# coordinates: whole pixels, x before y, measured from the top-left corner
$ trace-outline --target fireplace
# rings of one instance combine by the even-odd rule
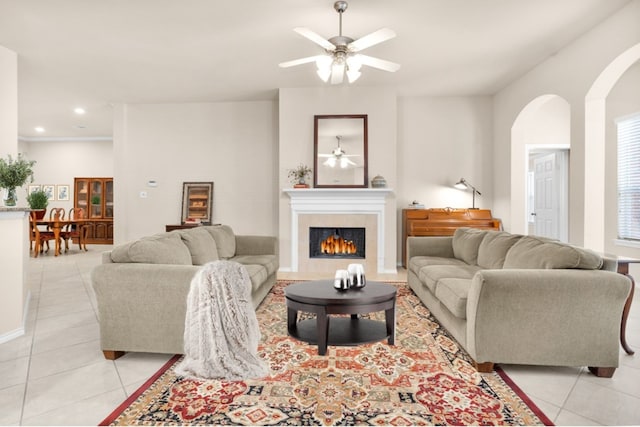
[[[395,237],[395,210],[393,204],[387,205],[385,198],[393,192],[389,189],[353,188],[343,189],[317,188],[312,189],[286,189],[282,190],[290,197],[290,238],[282,239],[282,245],[291,245],[283,250],[283,254],[290,252],[290,268],[280,267],[283,271],[319,273],[332,277],[337,269],[346,269],[351,262],[363,263],[366,274],[387,273],[396,273],[395,268],[385,269],[385,261],[395,267]],[[351,255],[343,257],[310,257],[310,231],[311,227],[324,227],[330,231],[323,239],[334,233],[336,229],[363,228],[367,239],[360,246],[364,252],[356,258]],[[342,239],[355,240],[351,237],[342,235]]]
[[[365,239],[365,227],[309,227],[309,258],[347,258],[364,259],[366,246]]]

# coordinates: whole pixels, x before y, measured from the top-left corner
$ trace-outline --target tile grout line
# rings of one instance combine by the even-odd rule
[[[44,274],[44,265],[41,264],[39,274],[40,278],[38,282],[38,295],[37,304],[33,308],[34,312],[33,329],[29,351],[27,370],[25,381],[25,385],[23,393],[19,421],[19,425],[23,425],[24,411],[26,403],[28,387],[29,387],[29,382],[34,345],[38,321],[37,317],[41,300],[41,296]],[[31,298],[33,298],[33,294],[31,294]]]

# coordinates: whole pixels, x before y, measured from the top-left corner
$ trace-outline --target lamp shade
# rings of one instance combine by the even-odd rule
[[[467,190],[468,188],[468,186],[464,178],[461,178],[458,182],[454,184],[454,187],[461,190]]]

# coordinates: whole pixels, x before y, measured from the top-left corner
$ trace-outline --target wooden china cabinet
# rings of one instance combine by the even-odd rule
[[[100,244],[113,244],[113,227],[114,207],[113,178],[107,177],[90,177],[86,178],[75,178],[74,183],[74,208],[83,208],[86,218],[90,221],[86,224],[87,228],[87,243]]]

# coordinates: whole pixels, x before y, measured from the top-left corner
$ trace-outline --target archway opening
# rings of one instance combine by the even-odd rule
[[[538,96],[524,107],[514,122],[511,131],[511,233],[528,234],[531,228],[531,212],[529,208],[532,190],[529,184],[532,154],[542,150],[549,151],[561,150],[566,151],[570,149],[570,106],[564,98],[553,94]],[[567,229],[568,207],[557,212],[558,220]],[[563,202],[567,203],[568,195],[565,190]],[[564,231],[561,237],[566,239]],[[557,184],[564,186],[566,182]]]
[[[606,196],[605,186],[606,124],[606,99],[614,86],[625,72],[635,63],[640,60],[640,44],[637,44],[621,54],[606,67],[594,82],[585,98],[585,112],[584,207],[584,246],[599,251],[604,251],[605,245],[605,218]]]

